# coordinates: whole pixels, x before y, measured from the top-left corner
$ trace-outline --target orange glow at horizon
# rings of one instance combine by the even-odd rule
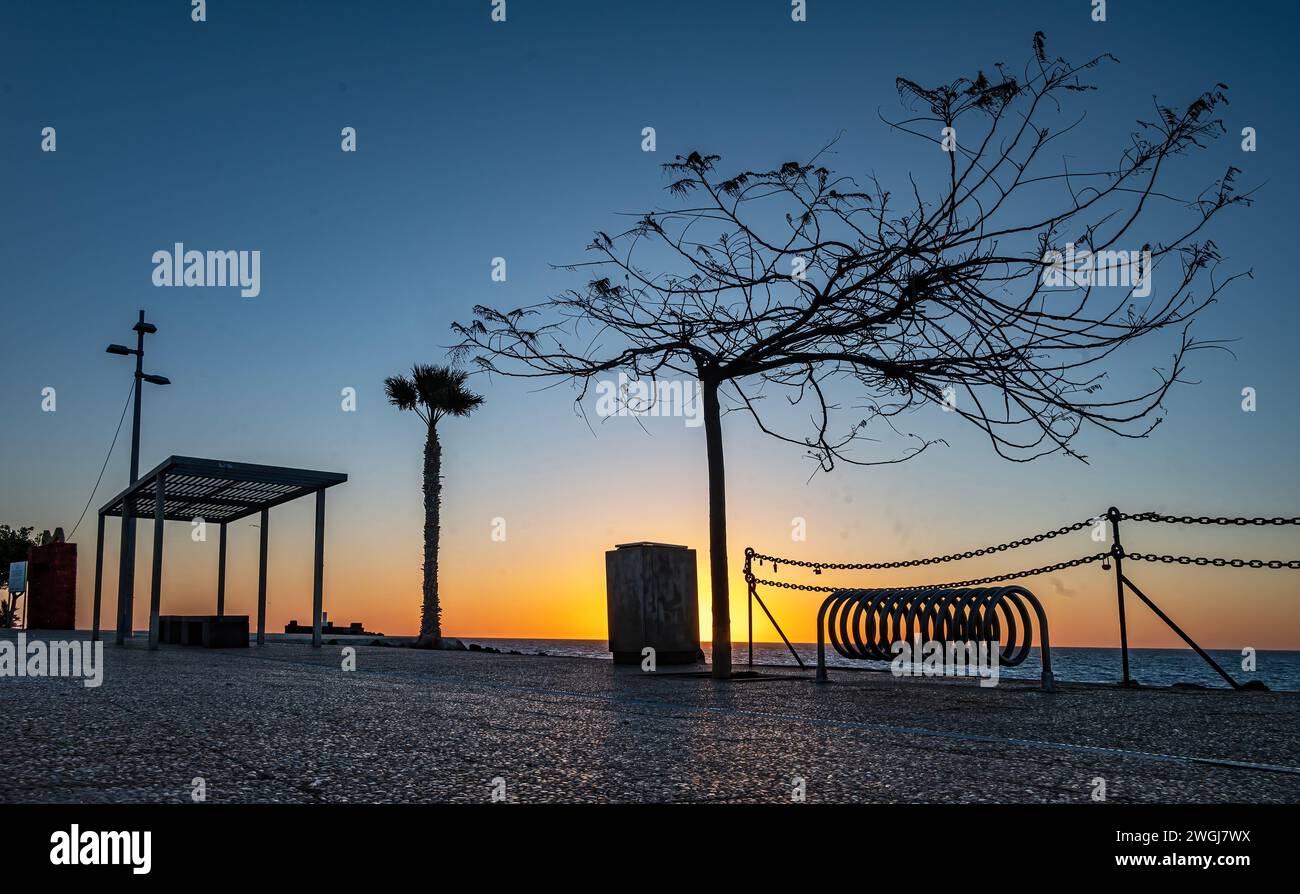
[[[630,529],[589,530],[578,540],[561,523],[542,529],[512,531],[504,544],[451,527],[444,531],[440,582],[444,635],[459,637],[604,640],[607,634],[603,553],[617,542],[644,539],[648,531],[664,542],[698,544],[706,540],[705,526],[687,526],[663,517]],[[1290,572],[1183,567],[1130,562],[1126,573],[1205,648],[1296,649],[1298,644]],[[326,541],[325,609],[334,623],[364,622],[366,629],[396,636],[417,633],[421,594],[420,544],[412,537],[394,547],[377,531],[375,543],[351,544],[359,555],[379,556],[382,545],[390,547],[383,561],[357,561],[337,539]],[[1118,646],[1115,576],[1095,564],[1021,580],[1045,604],[1054,646]],[[290,618],[309,624],[311,599],[310,534],[275,522],[273,515],[268,588],[268,632],[279,633]],[[192,543],[180,525],[169,526],[162,613],[212,613],[215,594],[215,541]],[[256,530],[231,530],[226,609],[231,614],[256,615]],[[822,594],[760,586],[759,594],[793,642],[815,642],[815,618]],[[923,583],[935,574],[928,568],[881,572],[828,572],[816,577],[805,569],[781,568],[775,579],[811,584],[861,586]],[[1130,593],[1126,599],[1131,647],[1185,648],[1185,644]],[[744,539],[736,539],[730,568],[732,641],[747,639],[747,591],[742,572]],[[149,591],[149,523],[140,523],[135,629],[147,628]],[[707,642],[712,634],[707,550],[696,547],[701,637]],[[94,544],[81,546],[78,623],[89,628]],[[112,627],[116,600],[116,545],[106,542],[102,625]],[[976,576],[1006,569],[995,556],[943,567]],[[754,605],[754,641],[780,643],[779,636],[759,607]],[[772,578],[771,565],[756,569],[760,578]],[[1230,596],[1245,590],[1251,595],[1248,604]],[[842,562],[849,553],[817,557]],[[557,516],[575,511],[560,507]]]
[[[711,638],[707,503],[701,430],[664,418],[647,434],[634,425],[607,425],[595,436],[573,439],[575,423],[541,400],[517,408],[485,407],[472,438],[463,426],[449,430],[445,448],[439,563],[444,635],[460,637],[605,640],[607,634],[603,553],[620,543],[646,540],[687,545],[696,550],[701,637]],[[742,570],[745,547],[801,561],[876,562],[955,553],[1052,529],[1103,510],[1113,471],[1102,460],[1082,473],[1073,466],[968,466],[938,458],[904,472],[851,469],[814,477],[791,465],[785,447],[738,429],[730,444],[727,504],[732,641],[747,637],[747,592]],[[315,456],[318,467],[347,469],[350,481],[327,491],[324,607],[334,623],[363,622],[368,631],[413,636],[420,618],[424,523],[419,446],[404,418],[393,418],[396,437],[364,428],[353,433],[376,439],[380,459],[362,464]],[[1168,565],[1134,561],[1125,564],[1126,575],[1206,648],[1300,649],[1297,572]],[[975,578],[1097,554],[1110,547],[1109,531],[1088,526],[1038,544],[969,560],[880,572],[812,572],[782,566],[775,580],[832,586],[878,587]],[[1118,647],[1115,574],[1096,563],[1019,580],[1037,595],[1047,611],[1053,645]],[[267,630],[280,633],[288,620],[311,621],[314,501],[302,498],[270,512]],[[1296,531],[1278,526],[1234,528],[1133,523],[1122,526],[1127,550],[1161,554],[1283,558],[1296,554]],[[187,523],[166,526],[162,612],[214,612],[218,540],[215,525],[201,541]],[[256,617],[258,530],[253,517],[229,526],[226,611]],[[814,642],[819,593],[764,587],[758,591],[792,642]],[[1131,646],[1186,648],[1177,636],[1132,594],[1126,599]],[[140,520],[137,538],[135,629],[148,626],[152,522]],[[79,547],[78,626],[89,627],[94,573],[93,527]],[[112,627],[116,603],[118,524],[106,525],[103,623]],[[1167,461],[1153,452],[1129,463],[1150,481]],[[752,624],[756,642],[781,641],[757,606]],[[1139,508],[1161,505],[1155,498],[1129,490],[1124,502]],[[1235,467],[1221,471],[1219,483],[1236,488]],[[1265,508],[1265,499],[1241,500]]]

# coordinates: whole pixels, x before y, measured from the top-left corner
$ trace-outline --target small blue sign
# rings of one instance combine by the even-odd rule
[[[27,576],[27,568],[28,564],[25,560],[18,562],[11,562],[9,568],[8,589],[12,594],[25,593]]]

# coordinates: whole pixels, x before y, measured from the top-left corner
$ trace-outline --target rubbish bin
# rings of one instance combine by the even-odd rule
[[[637,664],[642,662],[644,647],[654,648],[656,664],[685,664],[703,660],[699,635],[696,551],[685,546],[650,542],[622,543],[606,553],[607,594],[609,646],[616,664]]]

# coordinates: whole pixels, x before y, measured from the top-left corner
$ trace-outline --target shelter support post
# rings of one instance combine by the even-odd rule
[[[225,598],[226,570],[227,540],[227,524],[223,521],[220,525],[219,544],[219,564],[218,571],[216,612],[218,617],[224,616]]]
[[[95,577],[93,596],[92,642],[98,641],[100,637],[100,624],[102,593],[105,516],[99,512],[97,526]]]
[[[159,635],[160,601],[163,554],[163,536],[165,525],[165,486],[166,476],[160,472],[155,479],[155,501],[153,543],[153,553],[148,648],[155,651],[158,647]]]
[[[134,538],[133,499],[124,499],[121,517],[117,609],[117,627],[115,641],[117,645],[123,645],[126,639],[131,636],[133,621],[133,608],[131,602],[131,595],[134,584],[133,576],[134,568],[133,554],[134,548]]]
[[[267,574],[267,562],[269,527],[269,509],[261,509],[260,520],[259,575],[258,582],[257,637],[256,641],[258,646],[265,645],[266,590]]]
[[[315,542],[313,566],[314,570],[313,593],[313,623],[312,648],[320,648],[322,644],[322,621],[321,617],[323,605],[323,564],[325,509],[325,489],[316,490]]]

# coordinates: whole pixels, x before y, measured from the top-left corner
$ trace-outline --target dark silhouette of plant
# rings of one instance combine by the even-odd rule
[[[441,639],[441,609],[437,581],[441,482],[441,447],[437,430],[438,422],[446,416],[468,416],[483,403],[483,398],[466,388],[467,373],[447,366],[414,365],[409,376],[395,376],[385,379],[385,389],[389,402],[400,409],[414,411],[426,425],[426,437],[424,455],[423,486],[425,516],[424,537],[423,596],[418,646],[435,647]]]
[[[0,586],[6,589],[7,595],[0,603],[0,628],[10,629],[19,624],[18,597],[7,592],[10,564],[27,560],[29,548],[39,542],[37,538],[32,536],[33,526],[12,528],[8,525],[0,524]]]
[[[1102,55],[1080,66],[1048,57],[1042,32],[1034,35],[1032,57],[1019,77],[1003,67],[931,89],[899,77],[895,86],[915,115],[887,125],[933,144],[934,196],[913,176],[900,200],[873,177],[863,186],[819,163],[830,145],[806,162],[791,161],[769,170],[719,174],[719,156],[693,152],[666,165],[672,206],[638,215],[634,226],[614,236],[599,232],[589,247],[593,272],[587,285],[511,312],[477,306],[471,322],[453,324],[460,340],[452,356],[471,357],[483,369],[514,376],[572,378],[581,408],[592,382],[619,370],[650,379],[673,374],[698,378],[702,394],[708,465],[714,675],[727,677],[731,667],[722,413],[734,409],[750,414],[761,431],[802,447],[820,470],[839,462],[870,464],[908,460],[940,441],[898,430],[900,413],[936,403],[981,429],[999,455],[1021,462],[1055,451],[1085,460],[1074,441],[1085,425],[1126,437],[1145,437],[1159,422],[1163,397],[1182,374],[1188,352],[1213,343],[1192,340],[1186,325],[1240,274],[1219,276],[1219,251],[1201,232],[1219,211],[1250,199],[1234,191],[1235,167],[1199,191],[1179,197],[1169,182],[1178,158],[1201,149],[1225,128],[1214,112],[1227,98],[1221,83],[1180,109],[1156,104],[1151,121],[1139,121],[1114,162],[1075,170],[1046,165],[1048,150],[1083,124],[1068,109],[1093,89],[1080,76],[1111,58]],[[1108,378],[1110,367],[1133,342],[1169,329],[1169,365],[1130,392]],[[795,436],[781,431],[762,401],[775,392],[806,412],[810,430]],[[905,446],[885,456],[855,456],[850,448],[878,429],[903,437]],[[852,423],[833,433],[831,416],[851,397]],[[1063,260],[1072,251],[1100,265],[1092,275]]]

